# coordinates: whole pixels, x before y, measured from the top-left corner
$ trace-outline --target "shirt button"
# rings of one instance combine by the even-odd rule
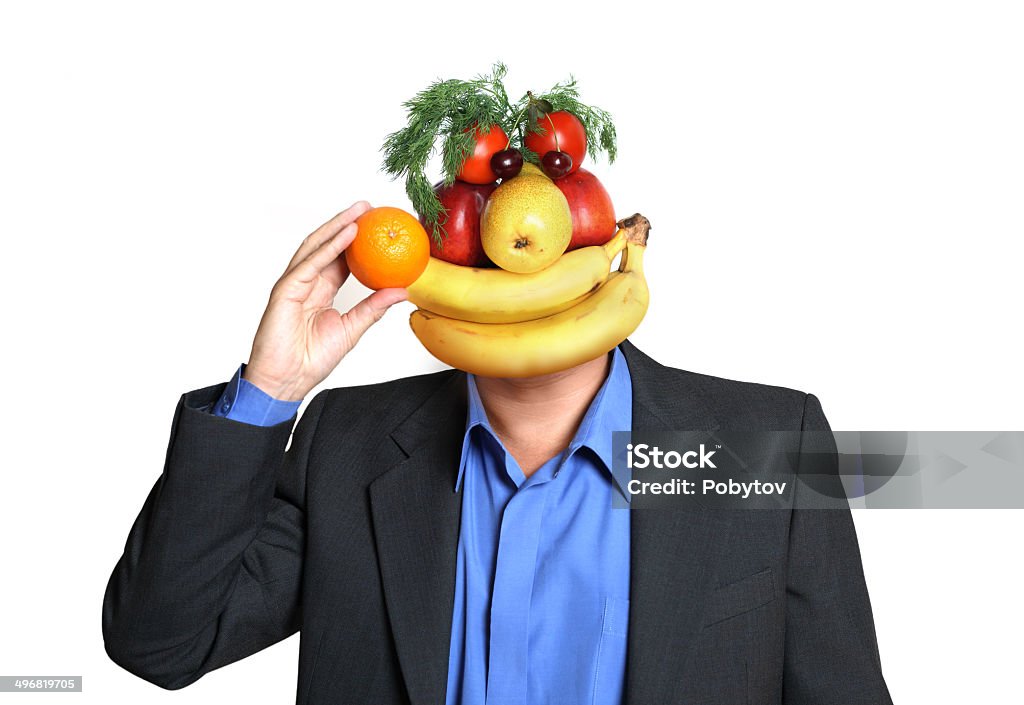
[[[230,407],[231,406],[229,402],[225,402],[222,404],[221,411],[225,413],[229,411]]]

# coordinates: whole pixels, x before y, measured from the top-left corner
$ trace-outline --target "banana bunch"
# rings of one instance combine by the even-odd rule
[[[512,323],[536,319],[568,309],[579,302],[604,282],[608,276],[611,263],[626,244],[625,232],[620,230],[605,245],[581,248],[564,254],[550,266],[532,274],[519,274],[501,269],[468,267],[455,264],[431,257],[422,275],[408,288],[409,300],[422,309],[458,320],[482,323]]]
[[[547,268],[531,274],[517,274],[498,269],[483,269],[459,266],[432,259],[423,275],[408,289],[410,300],[420,308],[411,314],[410,323],[415,335],[433,356],[452,367],[483,376],[504,377],[525,377],[546,374],[574,367],[611,350],[635,330],[647,311],[649,295],[641,264],[651,223],[638,214],[619,222],[619,230],[607,244],[581,248],[565,254]],[[623,252],[618,270],[609,273],[610,264],[619,252]]]

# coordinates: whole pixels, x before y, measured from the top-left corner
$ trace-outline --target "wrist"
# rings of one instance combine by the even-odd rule
[[[297,382],[289,382],[278,380],[261,373],[249,365],[245,365],[241,377],[267,395],[276,400],[290,402],[297,402],[302,401],[308,391],[303,389]]]

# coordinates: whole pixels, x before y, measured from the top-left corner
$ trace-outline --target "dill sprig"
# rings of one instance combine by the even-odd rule
[[[477,130],[487,134],[493,125],[499,125],[510,137],[510,145],[520,150],[527,161],[539,164],[539,157],[525,146],[527,132],[544,131],[539,118],[549,112],[565,110],[576,115],[585,126],[590,156],[595,159],[603,150],[612,163],[616,157],[615,130],[608,112],[579,101],[578,89],[574,78],[556,85],[546,93],[535,95],[529,92],[512,104],[503,83],[508,68],[498,61],[489,74],[482,74],[469,81],[455,79],[438,80],[403,104],[407,112],[407,126],[388,135],[382,147],[384,155],[382,169],[394,178],[405,177],[407,193],[415,210],[426,222],[428,231],[440,246],[444,243],[446,214],[426,174],[426,167],[440,140],[442,178],[445,185],[451,185],[474,149]]]
[[[507,111],[507,101],[501,81],[508,69],[500,63],[495,65],[491,75],[478,76],[470,82],[456,79],[438,80],[403,104],[407,111],[408,126],[389,135],[381,148],[384,153],[383,170],[394,178],[405,177],[407,193],[415,210],[433,227],[431,235],[441,243],[440,223],[443,209],[425,172],[428,161],[434,152],[436,141],[442,137],[442,165],[444,182],[449,186],[474,148],[475,140],[474,133],[465,131],[476,123],[489,129],[490,124],[501,124]],[[495,85],[500,86],[500,91],[495,91]]]

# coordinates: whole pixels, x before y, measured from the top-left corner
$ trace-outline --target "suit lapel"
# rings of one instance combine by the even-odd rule
[[[721,544],[729,531],[727,512],[708,510],[648,509],[631,510],[630,605],[626,689],[626,705],[673,702],[692,645],[701,627],[707,597],[714,585]],[[639,351],[627,341],[621,345],[629,367],[633,387],[632,430],[714,430],[720,425],[699,402],[700,396],[688,386],[688,373],[663,367]]]
[[[422,705],[445,702],[462,493],[455,494],[454,483],[459,464],[465,417],[465,375],[456,372],[421,408],[391,434],[394,440],[408,457],[379,476],[370,486],[372,516],[387,609],[397,654],[411,702]]]

